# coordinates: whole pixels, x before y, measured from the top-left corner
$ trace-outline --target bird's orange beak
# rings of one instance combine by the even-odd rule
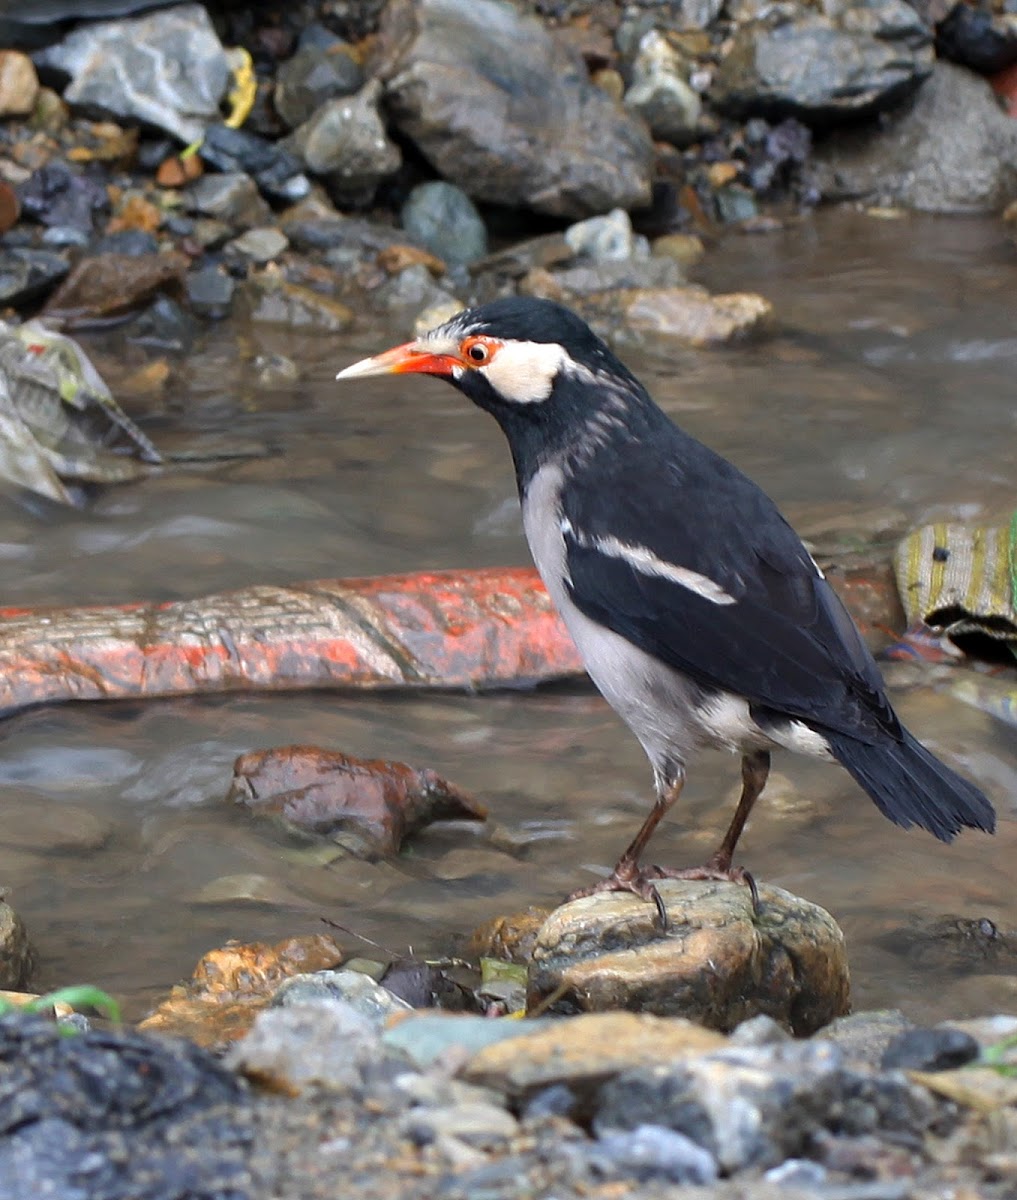
[[[447,376],[452,374],[452,369],[463,365],[458,358],[450,355],[437,354],[423,347],[418,342],[408,342],[378,355],[364,359],[351,365],[338,373],[335,379],[341,379],[407,373],[421,373]]]

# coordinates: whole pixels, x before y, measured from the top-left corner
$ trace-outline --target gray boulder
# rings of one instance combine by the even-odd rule
[[[590,82],[580,57],[535,19],[498,0],[394,0],[385,8],[379,76],[385,81],[387,106],[399,130],[413,141],[439,174],[478,199],[574,218],[647,204],[650,196],[652,145],[644,123]]]
[[[813,159],[814,177],[825,198],[832,200],[860,200],[870,204],[897,205],[927,212],[995,212],[1017,197],[1017,123],[1001,110],[987,82],[964,69],[939,61],[931,78],[903,111],[879,126],[835,133],[818,147]]]
[[[701,111],[701,100],[688,81],[688,67],[659,31],[651,29],[641,40],[631,70],[632,82],[624,97],[625,104],[639,114],[647,123],[653,135],[681,147],[694,140]]]
[[[905,0],[874,0],[870,3],[836,5],[831,0],[824,14],[783,6],[762,19],[740,25],[715,77],[709,96],[717,109],[732,116],[795,117],[810,125],[842,123],[891,108],[909,96],[931,72],[933,59],[930,31]]]
[[[344,44],[340,42],[331,49],[311,48],[300,51],[280,66],[276,77],[274,93],[274,105],[277,112],[289,128],[294,128],[311,118],[316,110],[328,99],[358,92],[364,81],[362,70]]]
[[[313,173],[322,178],[334,202],[341,205],[370,202],[378,183],[398,170],[402,160],[400,150],[388,137],[378,109],[381,89],[377,81],[372,80],[355,95],[327,101],[285,141],[284,145]]]
[[[470,199],[461,189],[443,181],[429,181],[419,185],[412,190],[402,209],[400,217],[402,226],[416,241],[449,264],[469,264],[487,254],[487,232],[482,218]]]
[[[119,119],[135,120],[156,127],[188,143],[200,138],[207,123],[219,119],[219,103],[227,87],[230,73],[226,55],[202,4],[183,4],[139,18],[100,22],[76,27],[63,41],[38,54],[38,64],[68,74],[72,79],[63,96],[69,103],[103,111]]]

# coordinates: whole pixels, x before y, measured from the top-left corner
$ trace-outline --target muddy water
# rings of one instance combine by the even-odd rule
[[[26,713],[0,726],[0,779],[5,809],[0,878],[28,922],[40,956],[39,986],[89,979],[124,997],[134,1015],[223,939],[275,938],[316,929],[325,914],[399,951],[442,953],[479,920],[535,902],[551,903],[613,861],[649,804],[648,770],[638,746],[594,693],[578,688],[478,697],[315,694],[70,707]],[[762,482],[817,545],[884,539],[929,516],[981,519],[1014,507],[1017,476],[1017,254],[992,222],[917,219],[894,222],[830,213],[793,231],[765,238],[734,237],[713,251],[700,275],[711,287],[760,289],[774,301],[784,325],[780,337],[756,347],[698,354],[632,346],[624,354],[671,413]],[[86,513],[27,513],[0,498],[0,569],[4,602],[73,603],[184,596],[255,582],[525,561],[506,450],[493,424],[435,381],[375,382],[337,388],[334,370],[405,332],[368,327],[342,342],[240,336],[223,327],[207,331],[181,363],[166,401],[132,405],[156,439],[179,447],[199,437],[264,444],[269,458],[174,470],[136,486],[107,491]],[[742,842],[743,859],[759,876],[828,906],[850,937],[856,1006],[897,1005],[922,1018],[1017,1007],[1017,975],[906,952],[892,931],[945,913],[1017,927],[1013,864],[1017,859],[1015,732],[953,699],[922,672],[896,672],[895,698],[909,724],[991,793],[1003,819],[996,839],[971,834],[950,848],[891,827],[839,769],[786,757]],[[433,766],[489,801],[493,827],[481,833],[459,826],[432,831],[396,862],[323,864],[313,849],[252,822],[223,803],[233,757],[246,750],[298,740]],[[656,838],[654,858],[673,864],[701,861],[724,826],[733,800],[738,764],[718,755],[697,764],[681,808]],[[300,356],[304,379],[296,386],[258,387],[253,355],[274,351]]]

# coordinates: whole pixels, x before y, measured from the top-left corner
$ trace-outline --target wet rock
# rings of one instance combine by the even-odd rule
[[[93,214],[108,209],[109,199],[104,187],[97,181],[75,170],[66,163],[56,160],[34,171],[29,179],[16,190],[23,213],[46,226],[68,226],[90,234],[93,229]]]
[[[388,136],[378,106],[381,96],[381,85],[372,79],[357,95],[331,100],[323,105],[287,139],[286,144],[308,170],[322,178],[333,200],[340,205],[370,202],[380,182],[397,172],[402,160],[401,152]]]
[[[904,959],[914,968],[938,975],[996,972],[1017,973],[1017,946],[1012,934],[1008,934],[987,918],[966,918],[945,914],[930,916],[915,913],[903,924],[880,934],[877,940],[879,945]]]
[[[301,377],[300,368],[293,360],[281,354],[260,354],[252,360],[255,384],[260,388],[272,389],[295,384]]]
[[[330,35],[329,45],[303,48],[280,66],[276,74],[273,100],[276,111],[289,128],[293,129],[305,122],[328,100],[357,92],[364,84],[363,71],[346,44]]]
[[[226,255],[248,261],[262,266],[277,258],[288,248],[289,242],[285,235],[279,230],[271,226],[253,228],[228,243],[225,248]]]
[[[504,1107],[481,1100],[470,1100],[434,1108],[418,1107],[410,1110],[401,1122],[401,1131],[412,1142],[418,1145],[428,1145],[442,1138],[454,1137],[469,1146],[488,1151],[504,1150],[508,1141],[518,1132],[518,1122]]]
[[[122,1200],[143,1195],[149,1200],[178,1200],[183,1196],[246,1197],[252,1186],[249,1164],[254,1145],[251,1104],[246,1086],[204,1051],[186,1042],[151,1037],[137,1032],[88,1030],[69,1037],[55,1025],[38,1018],[0,1017],[0,1166],[5,1194],[12,1197],[96,1198]]]
[[[822,1030],[823,1039],[836,1045],[843,1051],[847,1065],[862,1069],[873,1069],[878,1067],[887,1046],[902,1033],[913,1026],[900,1010],[877,1010],[849,1014],[838,1018]]]
[[[198,217],[192,221],[185,235],[204,250],[217,249],[224,245],[233,232],[232,227],[224,221],[211,217]]]
[[[377,254],[377,264],[390,275],[398,275],[410,266],[423,265],[433,277],[440,278],[446,273],[446,263],[431,251],[407,244],[395,244],[386,247]]]
[[[57,801],[30,788],[18,789],[6,788],[4,800],[4,845],[11,849],[35,851],[48,855],[89,855],[108,843],[113,833],[112,823],[85,807]]]
[[[471,933],[468,944],[468,953],[474,959],[491,958],[524,965],[531,959],[538,934],[552,910],[546,908],[532,907],[522,912],[505,917],[498,917],[482,925]]]
[[[445,323],[464,309],[464,305],[456,298],[430,305],[422,310],[416,317],[413,324],[413,332],[415,337],[419,337]]]
[[[387,855],[397,853],[404,839],[431,822],[448,818],[485,820],[485,809],[432,770],[417,770],[401,763],[357,759],[339,752],[300,746],[252,752],[236,759],[230,798],[257,813],[275,815],[294,828],[332,838],[362,854]]]
[[[313,1084],[335,1089],[350,1087],[359,1082],[361,1068],[378,1057],[380,1041],[375,1025],[349,1005],[337,1000],[319,1000],[269,1009],[258,1014],[250,1033],[229,1052],[226,1061],[229,1066],[266,1087],[293,1096]]]
[[[404,269],[388,280],[373,292],[372,301],[377,307],[390,310],[413,309],[418,311],[446,306],[456,303],[456,297],[436,284],[429,270],[422,263]]]
[[[249,277],[238,290],[238,303],[250,321],[261,324],[278,325],[309,332],[336,333],[346,332],[352,325],[356,316],[349,307],[307,287],[289,283],[270,268]]]
[[[418,242],[447,263],[456,264],[469,264],[483,257],[487,252],[487,231],[479,212],[464,191],[454,185],[441,181],[431,181],[416,186],[411,192],[400,213],[401,226]]]
[[[58,248],[73,247],[83,248],[88,245],[90,239],[88,234],[81,230],[65,226],[52,226],[45,231],[41,239],[42,246]]]
[[[249,174],[261,192],[274,200],[294,202],[302,199],[310,193],[311,183],[302,172],[300,161],[280,143],[271,141],[245,129],[235,129],[223,123],[216,123],[208,127],[199,152],[203,160],[223,173],[238,172]]]
[[[713,1155],[684,1135],[656,1124],[643,1124],[630,1131],[613,1131],[599,1138],[589,1160],[598,1173],[610,1177],[633,1178],[641,1182],[657,1181],[678,1184],[708,1185],[717,1181],[719,1168]]]
[[[174,154],[164,158],[160,161],[156,170],[156,183],[161,187],[179,189],[201,177],[204,171],[200,157],[196,154],[191,154],[184,157]]]
[[[0,249],[0,305],[20,309],[41,299],[68,273],[69,263],[62,255],[53,251],[22,248]]]
[[[642,38],[631,71],[632,81],[624,97],[624,103],[644,120],[655,137],[679,146],[685,146],[695,139],[702,108],[700,97],[688,83],[688,69],[683,59],[658,30],[651,30]]]
[[[259,191],[253,179],[243,172],[226,172],[206,175],[192,184],[183,194],[185,206],[189,212],[196,213],[222,221],[233,227],[244,229],[271,223],[271,211]]]
[[[61,42],[38,53],[37,63],[72,77],[63,95],[68,103],[108,112],[114,116],[149,124],[188,143],[200,139],[207,123],[218,119],[218,107],[229,81],[228,61],[204,6],[188,2],[136,19],[89,23],[77,26]]]
[[[524,1034],[546,1026],[551,1022],[536,1020],[527,1022],[524,1028],[512,1020],[499,1021],[485,1017],[446,1013],[421,1012],[408,1014],[403,1018],[390,1024],[382,1033],[382,1041],[387,1047],[406,1054],[413,1063],[422,1069],[438,1062],[474,1054],[493,1044],[507,1040],[514,1041]]]
[[[686,282],[682,270],[674,259],[648,255],[587,265],[583,264],[548,273],[533,272],[519,283],[520,291],[541,294],[540,287],[549,285],[561,294],[564,299],[592,296],[595,304],[597,295],[607,289],[635,289],[657,291],[679,287]]]
[[[634,234],[629,216],[624,210],[616,209],[606,215],[587,219],[569,226],[564,233],[565,242],[575,255],[598,263],[624,261],[636,257],[648,257],[650,247],[645,239]]]
[[[194,317],[169,296],[158,293],[150,304],[124,327],[124,336],[132,343],[162,351],[189,352],[194,342],[199,326]]]
[[[334,209],[314,198],[285,211],[278,223],[296,249],[304,251],[339,251],[357,260],[375,259],[379,251],[395,245],[405,245],[407,235],[402,231],[357,218],[342,216]]]
[[[258,872],[242,872],[216,876],[185,896],[186,901],[199,906],[225,906],[250,905],[276,909],[301,908],[305,905],[299,894],[289,888],[278,879]]]
[[[267,1006],[281,985],[290,978],[336,966],[344,959],[343,951],[329,935],[319,935],[288,938],[274,945],[263,943],[230,943],[203,956],[188,983],[173,988],[167,998],[139,1024],[140,1029],[186,1038],[208,1048],[220,1049],[245,1036],[250,1029],[258,1012]]]
[[[837,17],[806,12],[789,16],[787,10],[737,28],[730,49],[719,66],[710,91],[710,100],[722,112],[733,116],[796,117],[809,124],[826,125],[889,109],[916,90],[932,69],[931,33],[904,0],[876,0],[870,5],[845,6]]]
[[[939,56],[986,75],[996,74],[1017,62],[1017,20],[1012,12],[998,12],[961,1],[952,7],[946,17],[936,25],[936,49]]]
[[[898,206],[932,212],[978,212],[999,210],[1017,196],[1017,124],[1002,111],[987,83],[961,68],[940,61],[926,84],[907,106],[878,127],[834,134],[817,147],[813,160],[815,182],[825,198],[832,200],[860,200],[871,205]]]
[[[111,254],[119,254],[133,256],[155,254],[159,252],[159,242],[153,233],[141,229],[125,228],[105,235],[92,244],[92,256],[100,256]]]
[[[772,1167],[791,1157],[805,1157],[822,1131],[829,1129],[848,1136],[865,1136],[877,1130],[884,1136],[893,1131],[919,1136],[933,1120],[937,1107],[927,1093],[897,1073],[880,1076],[857,1074],[844,1067],[841,1053],[831,1044],[820,1041],[790,1042],[775,1046],[723,1049],[678,1063],[626,1071],[604,1085],[594,1118],[596,1132],[634,1128],[651,1121],[679,1131],[713,1155],[725,1175],[746,1169]]]
[[[185,293],[189,307],[196,315],[218,320],[228,316],[231,310],[236,284],[230,275],[218,264],[207,264],[189,273],[185,279]]]
[[[476,276],[490,276],[492,280],[518,280],[534,269],[547,269],[569,262],[574,256],[574,252],[565,239],[563,233],[551,233],[514,243],[490,254],[472,266],[471,271]]]
[[[0,180],[0,235],[7,233],[17,222],[21,214],[20,205],[17,194],[12,186],[8,183]]]
[[[39,92],[39,83],[33,63],[28,56],[15,50],[0,50],[0,118],[15,116],[27,116],[32,112]]]
[[[700,261],[705,253],[705,249],[702,239],[695,235],[675,233],[664,235],[655,239],[652,245],[652,254],[656,256],[673,258],[684,269],[692,267]]]
[[[550,33],[536,20],[493,0],[396,0],[386,6],[381,34],[384,51],[380,74],[386,86],[386,103],[400,132],[411,139],[440,175],[477,199],[530,208],[558,216],[578,218],[620,207],[629,209],[649,202],[652,147],[643,124],[590,82],[584,64],[566,43]]]
[[[665,1019],[631,1013],[588,1013],[570,1019],[523,1023],[514,1038],[494,1040],[472,1055],[460,1072],[465,1080],[504,1092],[515,1102],[522,1103],[540,1091],[558,1085],[567,1085],[582,1105],[588,1103],[605,1081],[631,1068],[633,1073],[644,1072],[663,1061],[680,1062],[726,1046],[724,1036],[680,1018]]]
[[[73,322],[120,314],[147,302],[159,291],[180,284],[190,260],[179,252],[170,252],[165,254],[134,255],[114,254],[87,257],[79,260],[54,294],[49,298],[44,311],[46,315]]]
[[[699,347],[727,344],[767,333],[775,325],[772,305],[764,297],[751,293],[711,295],[701,287],[687,287],[621,289],[617,292],[590,296],[587,300],[595,311],[601,311],[631,334],[675,339]]]
[[[321,1001],[340,1001],[348,1005],[380,1031],[390,1016],[411,1011],[411,1006],[362,972],[347,969],[327,971],[298,975],[285,981],[277,990],[272,1001],[275,1006],[289,1006]]]
[[[28,939],[27,931],[19,915],[4,901],[0,899],[0,989],[17,990],[24,988],[29,981],[34,963],[34,955]]]
[[[899,1068],[926,1071],[938,1071],[962,1066],[978,1057],[980,1050],[978,1042],[969,1034],[959,1029],[947,1028],[919,1028],[905,1031],[892,1040],[883,1053],[880,1065],[883,1070]]]
[[[653,906],[628,894],[606,893],[571,901],[553,912],[538,935],[529,970],[528,1003],[531,1008],[547,1000],[569,1012],[626,1009],[687,1017],[713,1029],[730,1030],[754,1014],[767,1014],[799,1035],[808,1035],[847,1011],[850,998],[844,936],[827,912],[778,888],[760,888],[761,912],[754,915],[748,889],[728,884],[665,880],[658,888],[669,913],[669,929],[661,933]]]
[[[477,1001],[472,990],[458,983],[441,964],[412,959],[397,959],[385,969],[380,981],[387,991],[414,1008],[442,1009],[446,1011],[479,1011],[482,1007]]]
[[[714,200],[720,220],[726,224],[733,224],[749,222],[753,220],[760,214],[754,194],[749,188],[737,185],[718,189],[714,195]]]

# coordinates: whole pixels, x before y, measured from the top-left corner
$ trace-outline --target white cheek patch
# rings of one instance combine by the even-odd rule
[[[557,375],[577,366],[563,348],[558,344],[521,341],[510,341],[501,343],[489,363],[477,368],[497,392],[508,401],[519,404],[531,404],[543,402],[549,398]]]

